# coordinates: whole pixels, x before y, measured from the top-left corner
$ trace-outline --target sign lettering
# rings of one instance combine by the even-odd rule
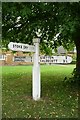
[[[19,43],[10,42],[8,45],[8,47],[10,50],[17,51],[30,52],[35,52],[35,49],[33,45],[31,45]]]

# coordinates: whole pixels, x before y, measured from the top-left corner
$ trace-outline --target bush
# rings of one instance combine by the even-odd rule
[[[75,67],[72,73],[72,77],[68,78],[66,77],[65,76],[64,81],[72,83],[80,83],[80,75],[77,71]]]

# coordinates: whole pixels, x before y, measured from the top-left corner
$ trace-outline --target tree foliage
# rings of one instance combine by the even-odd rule
[[[53,3],[33,3],[29,2],[23,3],[25,2],[21,3],[20,2],[16,3],[15,2],[13,3],[3,3],[2,8],[3,12],[2,13],[2,22],[3,43],[7,43],[7,45],[9,41],[13,41],[26,43],[26,42],[31,44],[32,42],[33,37],[36,37],[36,31],[42,32],[41,33],[41,43],[43,43],[47,44],[47,46],[55,47],[59,45],[62,45],[68,48],[69,44],[73,42],[75,37],[74,35],[75,31],[77,35],[77,33],[76,29],[80,26],[80,3]],[[47,40],[47,42],[44,41]]]

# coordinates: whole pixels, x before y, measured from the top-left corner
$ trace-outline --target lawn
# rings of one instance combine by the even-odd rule
[[[41,95],[41,99],[38,101],[34,101],[32,98],[32,66],[3,66],[2,71],[2,88],[3,86],[2,93],[3,97],[2,98],[2,106],[3,104],[2,114],[3,118],[74,118],[78,117],[78,96],[77,85],[72,84],[64,82],[63,81],[65,77],[70,77],[75,65],[42,65],[41,68],[41,90],[42,88]]]

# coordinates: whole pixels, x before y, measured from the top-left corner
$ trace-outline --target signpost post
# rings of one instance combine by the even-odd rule
[[[34,40],[33,38],[34,46],[32,45],[25,44],[21,43],[17,43],[11,42],[8,44],[8,48],[11,50],[16,51],[31,52],[34,52],[33,65],[33,72],[31,73],[33,73],[32,77],[33,75],[32,84],[32,95],[34,100],[39,100],[40,98],[40,72],[39,57],[39,45],[40,39],[39,38],[35,38]]]
[[[33,42],[35,46],[35,51],[33,61],[34,65],[33,63],[33,77],[32,90],[33,91],[32,94],[34,100],[39,100],[40,98],[40,92],[41,92],[40,88],[41,90],[40,85],[41,87],[40,80],[40,70],[39,57],[39,45],[40,39],[39,38],[35,38],[34,40],[33,38]]]

